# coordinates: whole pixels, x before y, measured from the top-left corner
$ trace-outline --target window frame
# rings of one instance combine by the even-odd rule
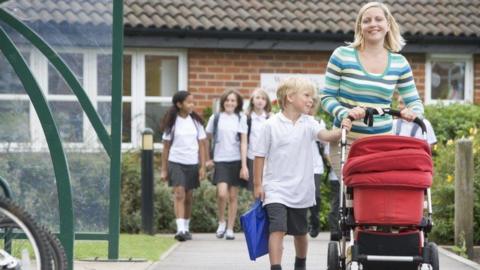
[[[447,105],[455,103],[465,104],[466,103],[473,103],[474,99],[474,89],[473,58],[473,54],[427,54],[425,68],[425,104],[443,104]],[[432,62],[436,61],[444,61],[448,62],[463,61],[465,62],[465,81],[464,83],[465,87],[464,100],[444,100],[432,99],[432,88],[431,84],[432,70]]]
[[[149,97],[146,96],[145,59],[146,55],[161,56],[171,56],[178,57],[178,89],[188,89],[188,66],[187,49],[164,49],[142,48],[125,48],[124,55],[131,55],[131,68],[132,72],[131,77],[131,135],[132,142],[128,143],[122,142],[122,150],[137,149],[141,147],[141,134],[145,127],[146,103],[170,103],[173,96]],[[163,143],[154,143],[154,149],[163,149]],[[127,101],[126,97],[123,97],[123,101]]]
[[[164,102],[171,102],[171,96],[145,97],[145,55],[178,57],[178,89],[188,89],[188,66],[187,49],[165,49],[143,48],[126,48],[123,55],[131,55],[131,96],[122,96],[122,103],[127,102],[131,103],[131,142],[122,144],[122,150],[137,149],[141,147],[141,133],[145,127],[145,110],[147,102],[159,103]],[[111,96],[103,96],[98,94],[97,70],[98,66],[98,56],[108,54],[97,49],[85,48],[58,48],[57,53],[64,53],[81,54],[83,58],[83,87],[96,110],[99,102],[111,102]],[[48,151],[48,147],[43,138],[43,130],[32,103],[29,101],[30,137],[31,142],[0,142],[0,152],[13,151],[32,151],[39,152]],[[43,93],[48,101],[77,101],[76,96],[72,93],[68,95],[48,94],[48,87],[49,81],[48,74],[49,64],[46,57],[36,49],[27,49],[29,54],[29,66]],[[66,149],[78,149],[85,152],[97,152],[101,145],[97,139],[89,140],[89,138],[98,138],[85,113],[83,111],[83,124],[82,128],[83,136],[82,142],[63,142]],[[0,100],[29,100],[28,94],[0,94]],[[155,142],[154,149],[163,149],[163,145]]]

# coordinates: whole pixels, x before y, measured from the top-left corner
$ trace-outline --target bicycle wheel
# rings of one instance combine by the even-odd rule
[[[25,210],[8,199],[0,197],[0,263],[1,269],[18,269],[41,270],[52,270],[52,263],[48,259],[50,255],[45,234],[36,224],[32,218]]]
[[[46,236],[48,244],[49,244],[50,252],[50,259],[53,269],[58,270],[64,270],[68,269],[68,262],[66,254],[64,249],[61,243],[58,238],[47,229],[47,228],[44,227],[42,228]]]

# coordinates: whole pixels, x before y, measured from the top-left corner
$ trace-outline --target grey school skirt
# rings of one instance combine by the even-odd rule
[[[186,165],[168,161],[168,178],[169,186],[174,187],[179,186],[183,186],[186,191],[199,187],[199,168],[198,164],[192,165]]]
[[[244,180],[240,179],[241,161],[233,161],[229,162],[215,162],[215,168],[214,175],[212,183],[215,185],[218,183],[226,183],[230,186],[247,187],[248,182]]]

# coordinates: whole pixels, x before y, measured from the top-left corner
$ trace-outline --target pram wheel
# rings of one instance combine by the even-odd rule
[[[430,263],[432,267],[432,270],[439,270],[439,261],[438,250],[437,245],[433,242],[428,242],[429,253],[430,257]]]
[[[328,270],[340,270],[339,253],[339,249],[338,242],[329,242],[328,247],[327,269]]]

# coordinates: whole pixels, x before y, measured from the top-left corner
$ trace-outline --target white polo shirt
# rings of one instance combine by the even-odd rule
[[[416,123],[407,121],[402,119],[394,119],[393,124],[393,134],[397,134],[397,131],[398,121],[401,121],[400,133],[398,134],[401,136],[405,136],[409,137],[411,136],[411,132],[415,125],[417,125]],[[432,126],[430,122],[426,119],[423,119],[425,125],[427,130],[427,140],[430,145],[437,143],[437,139]],[[423,140],[422,131],[420,127],[418,127],[414,137]]]
[[[315,188],[313,170],[313,157],[312,144],[317,138],[321,128],[318,122],[308,115],[303,115],[294,123],[283,115],[283,113],[277,113],[266,121],[261,132],[259,139],[254,149],[254,156],[265,157],[266,160],[264,169],[263,180],[263,186],[265,194],[264,205],[272,203],[280,203],[288,207],[295,208],[306,208],[315,205]]]
[[[260,115],[253,111],[250,115],[251,119],[251,123],[250,134],[248,142],[248,148],[247,157],[252,160],[254,159],[253,150],[254,145],[255,145],[259,138],[261,129],[263,125],[267,119],[267,115],[264,111],[264,113]]]
[[[228,114],[224,112],[221,112],[219,118],[217,130],[217,140],[214,151],[214,162],[225,162],[236,161],[241,160],[240,149],[240,141],[238,133],[246,134],[248,130],[245,114],[241,113],[240,116],[240,120],[236,113]],[[209,120],[206,129],[206,133],[213,133],[213,129],[214,115],[212,115]]]
[[[182,118],[181,116],[177,116],[174,126],[174,136],[173,143],[170,147],[169,155],[167,160],[169,161],[186,165],[193,165],[199,163],[199,149],[198,140],[205,139],[206,137],[205,131],[203,127],[200,123],[196,122],[195,123],[189,114],[186,118]],[[164,132],[161,139],[171,141],[171,134]]]

